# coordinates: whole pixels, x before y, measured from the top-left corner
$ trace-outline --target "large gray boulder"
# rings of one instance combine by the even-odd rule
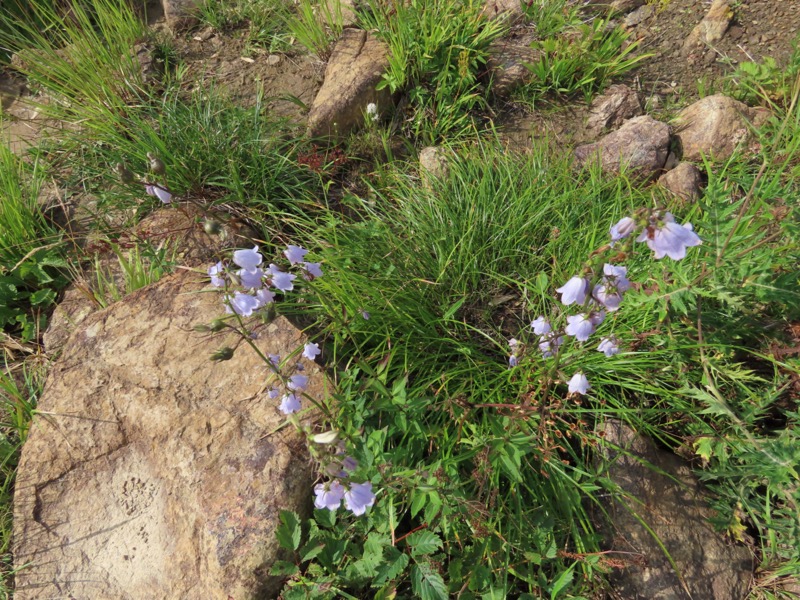
[[[684,160],[700,161],[705,158],[722,161],[728,159],[740,145],[746,144],[752,139],[751,127],[763,124],[769,118],[769,111],[763,109],[751,108],[742,103],[722,94],[716,94],[702,99],[683,109],[675,119],[676,131],[681,143]]]
[[[309,512],[314,478],[302,438],[293,427],[281,427],[285,418],[265,393],[271,374],[252,348],[242,342],[231,361],[211,363],[208,356],[221,346],[236,344],[233,334],[211,336],[191,331],[195,325],[208,323],[223,312],[219,293],[206,293],[200,275],[182,270],[87,318],[71,336],[50,372],[19,463],[14,506],[14,551],[17,599],[68,598],[125,600],[211,598],[247,600],[278,590],[282,581],[268,575],[270,564],[281,555],[274,535],[281,509]],[[262,351],[286,356],[306,342],[302,333],[282,318],[257,329],[254,342]],[[320,401],[326,396],[326,376],[315,363],[300,358],[310,379],[308,394]]]
[[[667,125],[646,115],[633,118],[625,122],[621,128],[605,136],[596,142],[577,147],[573,153],[577,165],[582,166],[598,160],[604,172],[616,174],[624,171],[634,178],[645,180],[650,180],[661,172],[669,155],[670,131]]]
[[[616,596],[628,600],[744,600],[748,593],[753,567],[752,554],[746,547],[726,541],[707,520],[712,514],[708,508],[701,486],[685,463],[673,454],[658,449],[652,442],[618,421],[608,421],[603,426],[606,476],[618,486],[620,492],[608,506],[608,512],[601,527],[614,556],[626,561],[627,566],[614,572],[612,580]]]
[[[385,44],[367,32],[361,30],[346,28],[335,46],[326,68],[324,82],[313,102],[308,118],[308,134],[313,137],[341,137],[363,124],[368,104],[375,104],[379,115],[385,114],[392,104],[389,89],[375,90],[388,66],[388,51]]]
[[[592,138],[613,129],[617,129],[627,120],[643,114],[642,105],[637,93],[627,85],[619,84],[610,87],[601,95],[593,100],[590,107],[586,127],[586,135]]]

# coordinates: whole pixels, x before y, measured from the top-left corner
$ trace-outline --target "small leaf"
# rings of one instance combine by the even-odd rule
[[[287,561],[281,560],[276,560],[272,565],[270,569],[270,574],[276,576],[289,576],[293,575],[299,571],[298,567],[293,563]]]
[[[280,512],[280,525],[278,526],[276,534],[280,545],[284,548],[290,550],[297,550],[300,544],[301,534],[300,520],[297,514],[291,511],[284,511]]]
[[[438,549],[442,547],[442,542],[438,535],[428,530],[421,530],[410,535],[405,539],[410,548],[413,556],[419,556],[433,553]]]
[[[411,572],[411,576],[412,590],[416,596],[422,600],[447,600],[448,596],[447,589],[441,576],[427,563],[420,563],[412,567]]]
[[[393,546],[387,546],[384,550],[383,557],[384,561],[382,565],[378,568],[378,572],[373,582],[373,585],[382,585],[395,579],[405,570],[409,562],[409,556],[401,552]]]

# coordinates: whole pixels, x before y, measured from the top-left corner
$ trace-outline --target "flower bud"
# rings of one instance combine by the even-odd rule
[[[321,444],[332,444],[338,442],[338,431],[332,430],[327,432],[318,434],[312,436],[312,440],[316,443]]]
[[[222,227],[220,223],[216,219],[207,218],[203,224],[203,228],[205,232],[210,235],[218,235],[222,232]]]
[[[134,174],[122,163],[117,163],[115,169],[120,179],[123,184],[130,184],[134,182]]]
[[[211,360],[218,362],[225,361],[229,360],[233,358],[234,352],[233,348],[227,347],[223,347],[211,354]]]
[[[209,328],[210,331],[216,333],[221,331],[227,327],[226,322],[221,319],[216,319],[210,323]]]
[[[166,172],[166,168],[162,160],[158,157],[148,151],[147,156],[150,162],[150,168],[151,172],[157,175],[164,175]]]
[[[205,325],[200,324],[193,326],[192,330],[199,333],[203,333],[211,331],[210,327]]]

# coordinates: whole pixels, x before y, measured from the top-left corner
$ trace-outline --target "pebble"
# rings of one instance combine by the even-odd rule
[[[279,64],[283,58],[279,55],[275,54],[270,54],[267,59],[267,64],[271,66],[275,66]]]

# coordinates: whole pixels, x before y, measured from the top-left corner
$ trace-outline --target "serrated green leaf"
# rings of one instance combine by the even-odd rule
[[[31,305],[35,306],[44,305],[48,305],[52,303],[56,299],[56,294],[53,290],[48,288],[44,288],[36,291],[30,296],[29,300]]]
[[[412,498],[410,508],[410,513],[412,518],[417,516],[424,506],[427,498],[427,494],[416,489],[412,494]]]
[[[433,568],[429,563],[420,563],[412,566],[411,575],[412,590],[416,596],[422,600],[447,600],[448,596],[446,586],[441,576]]]
[[[272,565],[270,569],[270,574],[276,576],[289,576],[293,575],[299,571],[298,567],[293,563],[287,561],[281,560],[276,560]]]
[[[301,538],[301,529],[299,517],[295,512],[283,510],[280,514],[280,524],[277,529],[276,533],[279,543],[283,548],[294,551],[299,547]]]
[[[373,581],[373,585],[383,585],[397,578],[405,569],[409,562],[409,556],[392,546],[388,546],[384,549],[383,558],[383,563],[378,569],[377,575]]]
[[[442,547],[442,542],[438,535],[428,530],[423,530],[412,533],[405,539],[410,548],[413,556],[419,556],[433,553]]]

